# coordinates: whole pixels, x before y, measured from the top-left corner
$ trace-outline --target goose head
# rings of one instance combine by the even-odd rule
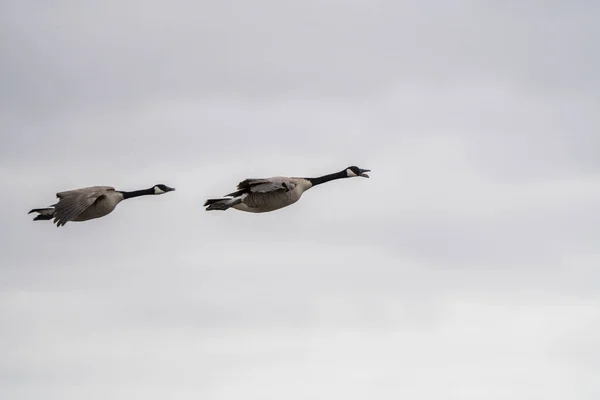
[[[371,171],[368,169],[362,169],[356,166],[351,166],[346,169],[346,173],[348,177],[360,177],[369,178],[369,175],[366,173]]]
[[[167,186],[163,184],[158,184],[153,186],[154,194],[157,195],[166,193],[171,191],[175,191],[175,188],[172,188]]]

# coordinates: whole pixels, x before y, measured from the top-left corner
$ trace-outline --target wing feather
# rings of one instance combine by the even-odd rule
[[[108,191],[114,191],[114,188],[110,187],[96,186],[97,187],[92,187],[57,193],[57,197],[61,198],[58,203],[54,205],[55,209],[54,216],[54,222],[59,226],[64,225],[78,216]]]
[[[286,191],[291,191],[296,187],[297,183],[291,178],[279,177],[272,177],[274,178],[258,179],[247,179],[241,182],[237,185],[238,191],[241,191],[249,193],[268,193],[281,190]]]
[[[111,191],[115,191],[114,187],[108,186],[93,186],[89,187],[60,192],[56,194],[56,197],[60,199],[73,196],[77,196],[82,194],[91,193]]]

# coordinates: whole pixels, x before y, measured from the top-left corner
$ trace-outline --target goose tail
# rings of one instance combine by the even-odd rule
[[[235,197],[233,198],[207,199],[203,206],[206,207],[206,211],[215,210],[219,210],[223,211],[229,208],[242,202],[242,197]]]

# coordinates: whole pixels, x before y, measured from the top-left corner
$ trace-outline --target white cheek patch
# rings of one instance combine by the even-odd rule
[[[351,169],[347,169],[346,171],[348,176],[350,177],[354,177],[358,175],[354,173]]]
[[[166,192],[162,190],[157,186],[155,186],[154,189],[154,193],[157,194],[161,194],[166,193]]]

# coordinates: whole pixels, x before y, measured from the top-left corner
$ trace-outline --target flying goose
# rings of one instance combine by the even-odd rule
[[[117,191],[113,187],[105,186],[96,186],[83,188],[67,191],[57,193],[58,203],[46,208],[31,209],[28,214],[35,212],[39,214],[32,220],[49,220],[54,219],[54,223],[59,227],[64,225],[70,221],[85,221],[105,216],[113,211],[121,201],[131,198],[146,195],[159,195],[176,190],[163,184],[158,184],[148,189],[138,190],[129,192],[125,191]]]
[[[315,178],[277,177],[262,179],[247,179],[239,183],[236,191],[218,199],[208,199],[205,203],[206,211],[215,210],[226,210],[231,207],[241,211],[259,213],[273,211],[290,205],[298,201],[304,192],[317,185],[337,179],[355,177],[369,178],[368,169],[362,169],[355,166],[351,166],[341,171]]]

